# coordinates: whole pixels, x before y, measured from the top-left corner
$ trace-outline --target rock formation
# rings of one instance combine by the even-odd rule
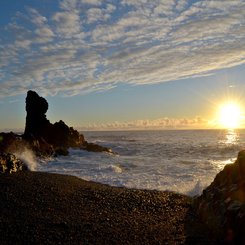
[[[24,138],[28,140],[36,140],[40,141],[45,142],[52,145],[55,149],[57,148],[80,147],[84,142],[84,137],[71,127],[69,127],[62,121],[57,122],[54,124],[50,123],[46,117],[46,113],[48,109],[48,104],[46,100],[38,95],[35,91],[28,91],[26,99],[26,113],[27,111],[25,130],[24,134]]]
[[[21,138],[22,137],[17,135],[12,132],[6,133],[2,132],[1,134],[0,132],[0,153],[3,152],[12,152],[16,151],[16,150],[19,146],[22,141]]]
[[[211,185],[204,190],[201,196],[196,198],[194,202],[194,205],[200,218],[208,225],[221,240],[227,244],[245,244],[245,150],[239,152],[238,157],[235,163],[226,165],[224,169],[219,173],[217,175]]]
[[[44,133],[44,130],[49,128],[50,124],[50,123],[47,119],[45,113],[47,112],[48,108],[48,104],[46,100],[38,95],[36,92],[32,91],[28,91],[27,93],[26,102],[26,112],[27,112],[25,129],[24,136],[24,137],[28,139],[33,138],[39,138],[43,137]]]
[[[24,171],[28,170],[27,166],[20,160],[16,158],[13,154],[7,153],[0,153],[0,173],[11,173],[9,174],[20,171]]]
[[[84,136],[72,127],[68,127],[62,120],[53,124],[46,118],[46,113],[48,109],[48,102],[44,98],[39,96],[36,92],[32,91],[28,91],[26,99],[26,113],[27,111],[25,130],[23,137],[26,140],[31,143],[32,148],[35,152],[44,153],[49,156],[53,152],[59,154],[68,155],[68,147],[79,148],[90,151],[101,152],[103,151],[108,152],[112,152],[109,148],[100,146],[95,144],[89,143],[85,141]]]
[[[105,152],[112,153],[111,149],[92,143],[87,142],[84,138],[85,137],[72,127],[67,126],[62,120],[53,124],[46,118],[46,113],[48,109],[48,102],[44,98],[39,96],[35,91],[28,91],[26,99],[26,113],[27,111],[25,130],[22,136],[12,133],[14,132],[6,133],[0,133],[0,153],[12,153],[21,152],[26,149],[30,149],[38,156],[65,155],[69,154],[68,150],[70,147],[75,148],[79,148],[83,150],[98,152]]]

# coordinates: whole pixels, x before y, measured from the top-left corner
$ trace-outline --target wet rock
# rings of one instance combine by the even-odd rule
[[[69,147],[83,149],[88,151],[101,152],[107,152],[112,153],[111,149],[91,143],[85,142],[84,136],[72,127],[70,127],[61,120],[53,124],[46,118],[46,113],[48,109],[49,105],[45,98],[41,97],[34,91],[28,91],[26,99],[26,113],[27,111],[25,129],[23,136],[19,136],[11,132],[9,133],[0,133],[0,152],[11,153],[21,152],[27,149],[31,150],[38,156],[44,157],[54,155],[67,155]]]
[[[47,134],[46,137],[47,141],[56,147],[68,147],[66,148],[73,147],[79,147],[84,143],[84,139],[83,135],[80,135],[78,131],[73,129],[73,127],[69,127],[61,120],[58,122],[57,122],[51,126],[50,130],[51,128],[52,131]]]
[[[101,146],[94,143],[89,143],[85,141],[81,148],[81,149],[94,152],[102,152],[113,153],[111,149],[107,147]]]
[[[27,166],[20,160],[16,158],[13,154],[9,153],[0,153],[0,173],[11,173],[9,174],[20,171],[24,171],[28,170]]]
[[[211,185],[204,190],[202,195],[194,200],[194,205],[200,218],[219,236],[222,241],[229,244],[245,244],[245,150],[239,152],[235,163],[226,165],[222,171],[218,173]]]
[[[58,156],[56,155],[61,155],[65,156],[69,155],[69,151],[65,148],[57,148],[55,151],[55,155]]]
[[[27,140],[29,148],[34,152],[36,156],[43,157],[47,157],[53,155],[55,152],[54,147],[50,144],[43,138],[42,137],[36,138],[32,137],[34,138],[30,138]]]
[[[19,146],[21,141],[21,137],[16,134],[15,134],[12,132],[6,133],[2,132],[1,134],[0,132],[0,152],[13,152],[17,150]]]

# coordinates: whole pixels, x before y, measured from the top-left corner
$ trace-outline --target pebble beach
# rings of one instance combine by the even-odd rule
[[[171,192],[129,189],[109,186],[87,181],[71,176],[46,173],[25,171],[12,174],[2,175],[0,179],[0,204],[1,208],[0,217],[0,244],[215,244],[215,240],[209,230],[198,219],[192,209],[192,198]]]

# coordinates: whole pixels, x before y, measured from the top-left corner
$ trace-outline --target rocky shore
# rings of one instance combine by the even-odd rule
[[[43,157],[61,155],[69,155],[69,148],[77,148],[88,151],[113,153],[111,149],[109,148],[92,143],[86,141],[83,135],[73,128],[68,126],[65,122],[61,120],[53,124],[47,119],[46,115],[49,105],[45,98],[41,97],[34,91],[27,91],[26,102],[26,121],[24,133],[23,135],[19,135],[12,132],[6,133],[4,132],[0,133],[0,153],[8,153],[17,154],[27,150],[32,151],[36,156]]]
[[[217,244],[215,239],[205,225],[199,221],[191,205],[192,199],[186,196],[169,192],[151,191],[111,187],[106,185],[85,181],[76,177],[36,172],[25,171],[11,174],[1,174],[0,179],[0,205],[1,209],[0,216],[0,244],[116,244]]]
[[[111,149],[92,143],[88,143],[80,133],[60,120],[52,125],[46,117],[48,102],[33,91],[28,91],[26,101],[26,109],[27,115],[24,135],[19,135],[12,133],[0,133],[0,233],[0,244],[118,244],[234,244],[245,245],[245,150],[240,152],[235,163],[226,165],[224,169],[217,175],[212,183],[203,191],[202,195],[194,198],[171,192],[150,191],[111,187],[106,185],[86,181],[76,177],[30,171],[24,162],[20,160],[16,156],[25,154],[26,149],[41,157],[69,154],[70,147],[88,151],[112,153]]]
[[[227,244],[238,244],[245,245],[245,150],[238,152],[237,160],[232,164],[226,165],[222,171],[216,175],[214,180],[203,192],[201,196],[195,198],[194,202],[194,206],[198,216],[203,221],[215,232],[219,238]]]

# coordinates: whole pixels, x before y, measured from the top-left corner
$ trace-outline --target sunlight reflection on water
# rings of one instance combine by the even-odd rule
[[[224,150],[225,148],[224,154],[225,154],[231,150],[235,149],[239,147],[240,138],[239,131],[234,129],[228,129],[224,131],[223,131],[219,141],[219,145],[223,148],[225,146]],[[214,164],[216,169],[220,171],[226,166],[224,165],[230,164],[235,162],[236,158],[232,157],[234,158],[228,158],[225,160],[218,161],[214,161],[213,164]]]
[[[235,145],[239,143],[239,137],[240,139],[239,132],[234,129],[229,129],[225,131],[224,130],[224,134],[222,134],[222,136],[219,142],[220,144],[229,146],[231,145]]]
[[[228,131],[227,129],[227,135],[226,133],[225,141],[224,143],[228,145],[233,144],[237,144],[239,140],[239,135],[237,131],[233,129],[229,129]]]

